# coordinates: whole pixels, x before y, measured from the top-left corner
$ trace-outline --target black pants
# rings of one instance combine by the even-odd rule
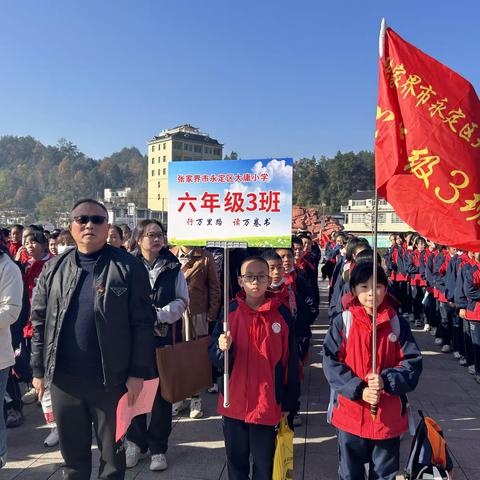
[[[414,318],[417,320],[421,320],[422,315],[424,312],[423,298],[424,298],[426,287],[419,286],[413,285],[411,289],[413,300],[413,308]]]
[[[443,341],[443,345],[449,345],[452,343],[453,327],[453,318],[456,314],[456,309],[445,302],[440,302],[439,308],[441,319],[440,323],[441,327],[440,333],[437,329],[437,338],[440,334]]]
[[[12,373],[12,370],[10,370],[8,378],[6,390],[11,399],[11,400],[7,405],[7,409],[14,409],[15,411],[22,412],[23,408],[22,396],[21,392],[18,378]]]
[[[226,417],[223,417],[223,427],[227,460],[228,476],[229,480],[249,480],[250,464],[249,458],[251,453],[253,458],[253,473],[252,480],[271,480],[273,468],[273,459],[275,451],[275,440],[276,434],[275,427],[271,426],[254,424],[249,424],[242,421]]]
[[[394,480],[399,469],[399,459],[400,437],[384,440],[372,440],[359,437],[341,430],[337,430],[339,458],[339,480],[365,480],[365,464],[369,464],[369,479],[382,480]]]
[[[468,366],[473,365],[475,361],[474,352],[471,333],[470,324],[469,320],[463,319],[464,342],[465,344],[465,357]]]
[[[468,321],[471,335],[473,352],[475,369],[476,371],[476,375],[480,375],[480,322],[476,321]]]
[[[412,312],[409,295],[409,290],[410,284],[405,281],[394,281],[394,289],[396,293],[396,298],[400,303],[402,314],[408,313]]]
[[[56,374],[51,387],[52,404],[59,435],[61,452],[65,462],[62,478],[70,480],[90,480],[92,464],[91,454],[92,434],[92,422],[95,429],[98,447],[101,455],[100,459],[99,478],[108,479],[123,480],[125,473],[125,454],[122,443],[116,444],[115,440],[116,424],[116,409],[119,400],[126,390],[125,384],[106,391],[101,384],[85,379],[79,379],[64,375]]]
[[[151,414],[151,420],[147,429],[147,415],[140,415],[134,418],[127,433],[127,439],[138,445],[144,454],[149,448],[152,455],[168,452],[168,441],[172,428],[172,404],[163,399],[160,393],[160,389],[158,389],[154,402]]]
[[[465,343],[463,323],[463,319],[458,315],[457,310],[454,316],[452,324],[453,326],[453,333],[452,344],[454,351],[459,352],[464,358],[465,354]]]
[[[434,296],[433,292],[430,292],[429,294],[427,306],[426,305],[427,323],[432,327],[437,327],[439,322],[438,321],[438,302],[436,298]]]

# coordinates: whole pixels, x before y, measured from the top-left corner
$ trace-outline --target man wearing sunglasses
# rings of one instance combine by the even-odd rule
[[[129,404],[133,405],[142,388],[144,378],[151,378],[154,355],[153,327],[155,318],[150,299],[150,287],[147,272],[140,261],[123,250],[106,244],[109,226],[105,206],[92,199],[84,199],[77,202],[72,209],[71,232],[77,247],[47,262],[38,280],[32,306],[31,318],[33,329],[31,364],[34,378],[33,383],[41,399],[45,388],[50,388],[62,455],[64,459],[63,479],[89,479],[91,472],[91,429],[93,423],[101,456],[100,460],[99,479],[125,479],[125,455],[121,443],[115,444],[116,410],[119,398],[127,391]]]

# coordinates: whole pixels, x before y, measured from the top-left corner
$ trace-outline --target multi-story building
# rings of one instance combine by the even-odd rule
[[[347,232],[351,232],[361,236],[371,237],[373,229],[373,221],[374,191],[356,191],[348,201],[348,206],[341,206],[341,212],[345,215],[344,228]],[[399,218],[394,209],[386,200],[379,198],[378,219],[379,247],[388,245],[388,234],[398,232],[404,232],[412,230],[409,225]],[[387,245],[383,244],[387,241]]]
[[[129,194],[131,191],[131,187],[126,187],[122,189],[118,189],[104,188],[104,201],[108,203],[125,203]]]
[[[155,211],[167,211],[168,207],[168,164],[172,161],[199,160],[221,160],[223,153],[223,144],[210,137],[208,133],[200,132],[199,129],[187,124],[168,130],[164,130],[158,135],[153,137],[148,143],[148,208]]]

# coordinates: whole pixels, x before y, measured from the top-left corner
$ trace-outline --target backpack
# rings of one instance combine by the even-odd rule
[[[430,417],[424,416],[422,411],[419,409],[420,420],[413,439],[407,464],[405,471],[405,480],[451,480],[453,465],[443,434],[441,427]]]

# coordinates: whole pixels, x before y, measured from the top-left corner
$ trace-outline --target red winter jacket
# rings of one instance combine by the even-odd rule
[[[476,262],[465,274],[464,283],[464,290],[467,300],[466,319],[472,321],[480,321],[480,262]]]
[[[344,330],[343,314],[338,315],[333,320],[324,342],[323,370],[332,390],[329,412],[332,424],[342,430],[364,438],[379,440],[397,437],[408,430],[408,421],[406,393],[412,391],[416,386],[422,370],[422,358],[407,321],[397,316],[394,310],[384,302],[379,307],[377,321],[377,371],[384,381],[384,389],[381,395],[376,420],[371,419],[370,405],[362,400],[362,390],[367,385],[366,378],[372,370],[371,342],[372,332],[372,320],[357,300],[348,310],[352,316],[348,336]],[[395,322],[399,330],[394,334],[392,327]]]
[[[45,257],[39,260],[30,259],[25,266],[25,271],[23,275],[24,285],[26,290],[28,294],[29,306],[29,310],[32,302],[33,293],[37,282],[37,280],[40,275],[44,265],[52,256],[48,253]],[[25,338],[31,338],[33,334],[32,326],[30,320],[28,320],[26,325],[23,330]]]
[[[10,241],[8,247],[9,252],[12,258],[14,259],[17,252],[22,245],[22,243],[20,242],[16,242]]]
[[[229,383],[230,405],[228,409],[223,407],[223,395],[219,394],[218,409],[219,414],[249,423],[265,425],[275,425],[279,423],[282,411],[289,411],[296,408],[299,394],[298,371],[295,338],[289,311],[274,294],[266,293],[266,302],[255,311],[245,303],[245,294],[242,290],[230,305],[229,312],[229,328],[233,341],[229,352],[230,368],[230,379]],[[222,372],[224,354],[218,349],[218,339],[222,331],[222,319],[218,322],[208,351],[212,361]]]

